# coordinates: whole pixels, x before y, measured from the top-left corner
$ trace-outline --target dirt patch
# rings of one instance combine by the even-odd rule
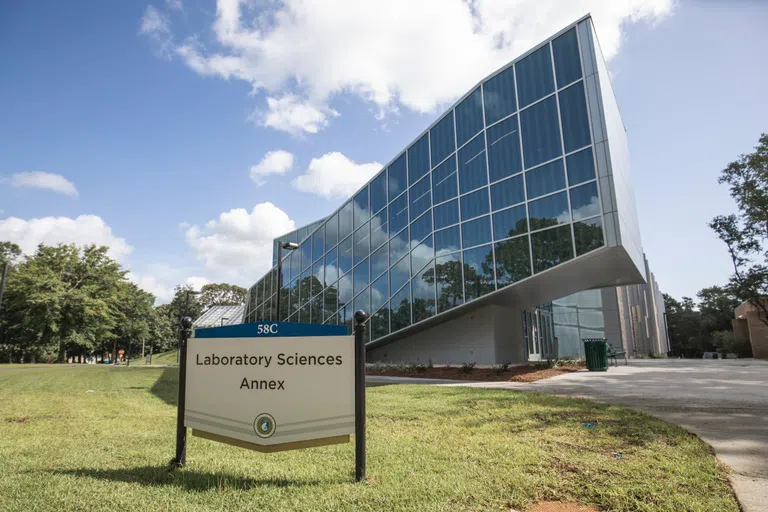
[[[573,502],[567,502],[548,501],[544,502],[539,502],[528,508],[526,512],[599,512],[599,509],[593,506],[584,505]]]
[[[9,423],[19,423],[23,424],[29,422],[29,417],[24,416],[26,417],[7,417],[6,416],[5,421]]]
[[[584,366],[574,366],[551,368],[529,365],[511,367],[503,371],[490,368],[474,368],[469,371],[465,371],[459,367],[438,367],[422,369],[406,369],[402,370],[392,369],[381,371],[368,370],[366,375],[403,377],[474,381],[489,381],[500,382],[504,381],[521,382],[533,382],[580,370]]]

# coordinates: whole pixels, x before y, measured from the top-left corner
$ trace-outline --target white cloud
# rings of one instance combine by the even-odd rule
[[[122,263],[133,249],[124,238],[114,235],[111,228],[97,215],[81,215],[74,219],[66,217],[45,217],[26,220],[15,217],[0,220],[0,240],[5,240],[17,243],[25,254],[33,254],[39,244],[54,245],[61,243],[73,243],[79,246],[92,244],[109,246],[109,256]]]
[[[202,261],[207,270],[240,285],[247,286],[251,284],[271,267],[272,257],[272,239],[295,229],[295,222],[283,211],[270,202],[257,204],[250,213],[246,209],[240,208],[221,213],[218,219],[209,221],[202,228],[196,225],[185,225],[185,238],[189,246],[194,249],[198,260]]]
[[[182,0],[166,0],[166,4],[169,9],[176,10],[183,10],[183,5]]]
[[[277,150],[267,152],[259,164],[251,167],[250,172],[250,177],[259,187],[265,183],[265,177],[271,174],[284,174],[292,168],[294,160],[293,154],[284,150]]]
[[[325,105],[334,94],[352,93],[374,104],[380,113],[403,106],[418,112],[431,112],[465,92],[478,80],[588,12],[592,13],[604,55],[608,60],[617,53],[621,45],[623,26],[628,23],[662,20],[672,12],[675,0],[418,0],[388,0],[370,1],[348,0],[285,0],[255,4],[246,0],[218,0],[216,15],[212,28],[215,39],[208,50],[194,39],[176,47],[176,52],[190,68],[201,74],[246,81],[255,92],[267,90],[275,103],[274,114],[266,117],[271,126],[312,133],[322,129],[328,118],[318,107],[298,109],[292,105]],[[287,97],[290,108],[279,104]],[[297,93],[302,99],[293,99]]]
[[[170,302],[173,298],[175,291],[175,286],[180,285],[192,285],[193,289],[200,290],[202,286],[212,281],[204,277],[193,275],[199,269],[184,267],[173,266],[161,263],[148,265],[139,272],[132,271],[127,274],[127,278],[146,291],[152,293],[156,298],[156,304],[161,304]]]
[[[306,101],[293,94],[286,94],[279,98],[267,97],[268,112],[262,114],[257,113],[258,122],[264,126],[295,135],[305,133],[314,134],[328,126],[328,117],[338,117],[339,113],[325,105],[318,106]]]
[[[149,5],[142,16],[139,33],[148,37],[154,44],[156,54],[160,57],[168,59],[172,56],[173,50],[173,40],[168,17],[153,6]]]
[[[292,183],[298,190],[315,194],[329,198],[347,198],[383,168],[381,163],[375,162],[358,164],[351,160],[341,153],[337,152],[330,152],[320,157],[312,159],[306,173],[296,178]]]
[[[6,182],[15,187],[37,188],[49,190],[74,197],[78,196],[78,192],[74,184],[62,176],[57,174],[39,171],[33,171],[31,172],[23,172],[14,174],[7,178],[2,179],[1,182]]]

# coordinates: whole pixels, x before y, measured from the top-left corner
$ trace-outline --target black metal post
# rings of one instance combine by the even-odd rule
[[[369,315],[363,311],[359,310],[354,313],[355,324],[354,329],[355,357],[355,446],[356,462],[355,477],[358,482],[366,479],[366,399],[365,395],[366,389],[366,383],[365,368],[366,362],[364,332],[364,323]]]
[[[178,389],[177,412],[176,445],[176,453],[174,459],[171,460],[169,465],[171,469],[182,467],[186,461],[186,439],[187,431],[184,423],[186,376],[186,363],[187,343],[193,322],[190,317],[186,316],[181,320],[180,339],[180,353],[179,376]]]

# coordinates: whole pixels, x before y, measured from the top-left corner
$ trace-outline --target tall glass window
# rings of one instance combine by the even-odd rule
[[[375,280],[371,287],[371,309],[374,311],[378,310],[381,306],[385,305],[390,297],[388,285],[388,275],[386,274]]]
[[[300,250],[296,250],[291,252],[289,259],[290,274],[289,280],[293,280],[297,278],[301,270],[301,257]]]
[[[359,263],[370,254],[370,243],[369,224],[366,224],[356,231],[355,231],[353,239],[354,245],[354,265]]]
[[[556,98],[551,97],[525,110],[520,113],[525,167],[529,168],[555,158],[562,154],[562,150]]]
[[[570,83],[582,77],[578,41],[575,27],[559,37],[552,42],[558,88],[561,88]]]
[[[529,55],[516,64],[516,72],[518,96],[521,109],[530,104],[554,91],[554,83],[549,44],[547,44]]]
[[[367,312],[371,310],[371,306],[369,290],[366,290],[359,294],[354,298],[353,307],[351,310],[352,312],[360,310]],[[365,327],[367,328],[367,324]]]
[[[602,222],[600,217],[596,217],[585,221],[574,222],[574,231],[576,246],[576,250],[577,256],[581,255],[598,248],[604,245]]]
[[[527,221],[525,204],[519,206],[503,210],[493,215],[494,240],[499,240],[521,234],[527,232]]]
[[[471,247],[490,242],[491,240],[490,217],[486,216],[477,219],[462,223],[461,227],[462,235],[463,247]]]
[[[598,197],[597,183],[595,181],[570,189],[571,204],[573,217],[574,220],[579,220],[600,214],[600,203]]]
[[[357,194],[354,199],[354,223],[355,229],[369,220],[370,216],[369,199],[368,187],[367,186]]]
[[[506,177],[514,175],[522,171],[522,167],[518,126],[518,116],[513,116],[487,129],[489,171],[491,182],[497,181]]]
[[[515,112],[516,106],[514,75],[514,69],[511,65],[510,67],[491,78],[483,84],[486,124],[489,125]]]
[[[326,321],[330,318],[335,314],[338,309],[338,293],[337,283],[325,289],[323,296],[324,308],[324,314]]]
[[[410,270],[410,259],[406,257],[394,264],[394,265],[390,270],[390,287],[391,293],[395,292],[409,280],[411,275]]]
[[[461,214],[462,220],[474,218],[489,213],[489,206],[488,189],[486,187],[461,197]]]
[[[351,272],[341,277],[339,281],[338,289],[339,307],[342,307],[346,304],[350,302],[353,296],[353,278]]]
[[[325,255],[325,279],[324,284],[326,288],[331,286],[335,284],[339,277],[338,265],[337,256],[337,249],[335,248]]]
[[[487,172],[485,149],[485,141],[482,133],[466,145],[458,152],[459,170],[459,183],[461,193],[468,192],[486,184],[488,179]]]
[[[408,199],[407,195],[403,195],[389,205],[389,215],[390,233],[396,233],[408,224]]]
[[[430,317],[434,316],[436,310],[435,297],[434,263],[432,262],[421,270],[417,276],[412,280],[413,310],[413,322],[415,323]]]
[[[405,228],[394,236],[390,241],[390,264],[398,260],[410,251],[410,245],[409,229]]]
[[[376,213],[384,207],[388,203],[387,186],[387,171],[385,169],[371,181],[370,188],[370,204],[372,213]]]
[[[339,239],[343,239],[351,234],[353,229],[353,212],[352,201],[346,203],[338,213],[339,217]]]
[[[338,249],[338,257],[340,273],[343,274],[350,270],[353,264],[353,241],[351,236],[340,242]]]
[[[434,257],[434,252],[433,237],[429,236],[411,252],[411,267],[412,275],[416,274],[428,264]]]
[[[388,168],[388,177],[389,199],[390,201],[407,189],[407,173],[406,154],[404,153],[394,161]]]
[[[410,227],[410,233],[411,239],[417,243],[424,239],[428,235],[432,232],[432,215],[428,212],[413,222]]]
[[[391,327],[392,333],[411,325],[411,309],[410,286],[406,286],[391,298]]]
[[[516,204],[523,202],[525,199],[525,193],[523,185],[523,176],[516,176],[502,181],[491,186],[491,202],[493,210],[498,210]]]
[[[389,252],[388,247],[386,244],[374,252],[371,257],[371,274],[374,279],[384,272],[389,268]]]
[[[373,315],[371,319],[372,339],[378,339],[389,334],[389,312],[390,314],[389,308],[384,307]]]
[[[325,251],[328,251],[338,243],[338,219],[337,214],[332,215],[325,224]]]
[[[305,270],[311,266],[312,260],[312,247],[311,240],[308,240],[300,245],[299,251],[301,254],[301,269]]]
[[[375,250],[389,239],[388,232],[388,212],[386,208],[374,215],[371,221],[371,248]]]
[[[458,250],[461,248],[459,226],[455,226],[442,230],[434,232],[435,240],[435,250],[438,257]]]
[[[438,229],[455,224],[459,223],[458,200],[454,200],[441,204],[433,209],[434,219],[434,228]]]
[[[583,80],[559,92],[562,127],[565,146],[565,151],[570,152],[590,144],[591,140],[589,122],[587,112]]]
[[[463,266],[465,294],[465,301],[473,300],[493,291],[495,287],[494,280],[494,269],[492,245],[487,245],[468,250],[463,251]]]
[[[428,176],[412,186],[409,190],[410,206],[410,216],[411,220],[417,218],[431,206],[431,198],[430,191],[431,187],[429,178]]]
[[[408,171],[409,183],[414,184],[422,177],[428,173],[430,169],[429,144],[429,137],[426,133],[415,143],[408,149]]]
[[[529,200],[562,189],[566,187],[565,173],[562,159],[560,159],[526,172],[526,176],[527,196]]]
[[[362,263],[355,267],[353,272],[354,278],[354,294],[356,295],[364,290],[368,286],[370,282],[369,262],[366,258]]]
[[[324,230],[319,228],[312,236],[312,256],[315,261],[323,256],[324,250],[323,236]]]
[[[433,199],[435,204],[443,202],[454,197],[458,194],[457,179],[457,167],[456,156],[454,155],[432,171],[432,179]]]
[[[455,108],[456,124],[456,134],[458,146],[462,146],[467,141],[480,131],[483,127],[483,121],[482,98],[480,87],[478,87]]]
[[[439,313],[453,308],[464,303],[462,264],[459,252],[449,255],[436,258],[436,277],[435,279],[437,287],[437,308]]]
[[[324,267],[322,261],[318,261],[313,265],[312,272],[311,294],[312,298],[322,292],[323,288],[324,276]]]
[[[595,178],[595,173],[592,149],[588,148],[584,150],[570,155],[566,159],[568,174],[568,183],[572,186]]]
[[[431,156],[432,167],[441,162],[456,149],[455,140],[453,116],[453,112],[450,112],[430,130]]]
[[[522,236],[495,243],[494,249],[496,266],[496,276],[498,288],[516,282],[531,275],[531,265],[529,247],[529,241],[527,236]]]
[[[554,228],[538,232],[532,233],[531,238],[533,257],[533,266],[535,272],[540,272],[573,258],[573,251],[570,225],[565,225]]]
[[[548,196],[544,198],[534,201],[528,203],[530,219],[530,228],[534,230],[570,222],[570,216],[566,191],[560,193]]]

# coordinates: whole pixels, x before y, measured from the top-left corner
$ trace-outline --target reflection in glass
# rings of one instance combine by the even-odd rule
[[[486,129],[487,139],[490,181],[493,182],[518,173],[522,171],[522,167],[517,116],[514,116]]]
[[[532,170],[526,172],[525,176],[527,191],[528,200],[562,189],[566,187],[565,173],[562,159],[560,159]]]
[[[462,146],[467,141],[480,131],[483,127],[482,96],[480,86],[471,93],[455,108],[456,128],[456,137],[458,146]]]
[[[410,207],[410,219],[412,220],[416,218],[428,209],[431,205],[431,198],[430,191],[431,187],[429,178],[428,176],[412,186],[409,191]]]
[[[575,27],[559,37],[552,42],[558,89],[582,77],[578,41]]]
[[[388,203],[387,186],[387,171],[385,169],[371,181],[370,188],[370,198],[371,212],[376,213]]]
[[[465,299],[467,302],[480,297],[494,290],[495,286],[494,281],[494,269],[492,245],[487,245],[463,251],[463,266],[465,293]]]
[[[601,218],[597,217],[589,220],[576,222],[574,224],[574,233],[576,245],[576,252],[578,256],[603,246],[604,242]]]
[[[352,311],[362,311],[367,312],[371,311],[371,306],[369,290],[367,289],[355,296],[353,303]]]
[[[370,245],[369,224],[367,224],[358,229],[354,234],[354,265],[359,263],[370,254]]]
[[[491,78],[483,84],[484,102],[485,107],[486,125],[489,125],[499,120],[516,111],[516,105],[514,75],[514,69],[512,65],[510,67]]]
[[[453,227],[434,232],[435,240],[435,246],[436,254],[439,256],[459,250],[461,248],[460,243],[459,226],[453,226]]]
[[[429,148],[429,141],[428,134],[425,134],[408,149],[408,171],[409,183],[414,184],[423,176],[428,173],[430,169]]]
[[[311,240],[307,240],[301,244],[298,251],[301,255],[301,271],[305,270],[311,266],[312,261],[312,247]]]
[[[434,263],[430,262],[412,281],[413,307],[413,322],[415,323],[430,317],[434,316],[436,310],[435,297],[434,268]]]
[[[455,142],[453,116],[452,110],[430,130],[431,158],[432,167],[437,165],[456,149]]]
[[[393,266],[390,270],[390,293],[394,293],[408,281],[411,275],[410,270],[410,259],[406,256],[401,260],[393,265]]]
[[[353,254],[353,244],[352,237],[348,237],[339,244],[338,251],[338,258],[340,273],[343,274],[352,268],[353,264],[352,258]]]
[[[531,275],[531,267],[529,247],[529,241],[527,236],[522,236],[495,243],[494,250],[496,265],[496,276],[498,287],[501,287],[516,282]]]
[[[338,218],[336,213],[325,223],[325,251],[328,251],[338,243]]]
[[[329,286],[337,281],[339,276],[338,268],[337,255],[337,249],[334,249],[325,255],[325,278],[324,283],[325,287]]]
[[[533,263],[534,271],[538,273],[573,258],[573,253],[570,224],[530,234],[531,238],[533,257]]]
[[[459,223],[458,200],[453,200],[438,206],[433,209],[434,221],[435,229],[438,229],[455,224]]]
[[[312,277],[311,288],[311,296],[314,297],[322,292],[324,279],[324,267],[321,260],[313,265],[311,277]]]
[[[455,254],[436,258],[435,273],[435,280],[437,288],[437,308],[439,313],[460,305],[464,302],[462,267],[460,253],[453,253]]]
[[[488,180],[485,153],[485,143],[484,136],[481,134],[466,145],[458,152],[459,172],[459,187],[461,193],[468,192],[486,184]]]
[[[568,174],[568,183],[572,186],[595,178],[595,173],[592,149],[588,148],[584,150],[570,155],[566,158],[566,162]]]
[[[377,248],[388,240],[388,212],[386,208],[374,215],[371,221],[371,248],[375,249]]]
[[[549,44],[547,44],[529,55],[516,64],[516,72],[518,96],[521,109],[541,98],[554,91],[554,83]]]
[[[553,96],[521,112],[520,117],[525,167],[529,168],[553,159],[561,155],[562,150],[556,98]]]
[[[571,204],[574,220],[578,220],[594,216],[600,214],[600,205],[598,197],[597,182],[593,182],[570,189]]]
[[[411,309],[410,286],[406,286],[392,297],[390,304],[391,304],[391,328],[392,332],[402,329],[411,325]]]
[[[404,153],[394,161],[388,168],[388,176],[389,198],[390,201],[407,189],[407,180],[406,171],[407,167],[406,160],[406,154]]]
[[[521,175],[497,183],[491,186],[491,203],[494,211],[516,204],[523,202],[525,199],[525,194],[523,184],[523,176]]]
[[[591,140],[589,122],[587,112],[583,80],[559,92],[562,128],[566,152],[570,152],[590,144]]]
[[[323,235],[324,229],[320,229],[312,234],[312,253],[313,261],[315,261],[322,257],[324,250]]]
[[[415,247],[411,253],[411,267],[412,275],[417,274],[426,265],[431,262],[434,256],[433,236],[429,236],[429,237],[416,247]]]
[[[564,191],[559,193],[542,198],[528,203],[531,230],[540,229],[556,225],[570,222],[570,217],[566,192]]]
[[[493,221],[494,239],[499,240],[521,234],[527,232],[527,221],[525,204],[498,212],[493,215]]]
[[[487,188],[483,188],[469,194],[465,195],[460,198],[461,204],[461,214],[462,220],[475,218],[481,215],[489,213],[489,205],[488,190]]]
[[[386,244],[371,254],[371,274],[374,279],[389,268],[389,252],[388,247]]]
[[[349,302],[352,298],[353,294],[353,283],[352,272],[343,275],[339,281],[338,288],[338,293],[339,307],[342,307],[342,304]]]
[[[371,306],[372,310],[376,310],[385,304],[386,304],[389,298],[388,274],[383,275],[374,282],[371,287]]]
[[[462,223],[461,226],[463,247],[472,247],[476,245],[480,245],[491,241],[490,216],[486,216],[477,219]]]
[[[390,242],[390,263],[397,261],[406,254],[407,254],[410,249],[410,244],[409,229],[406,228],[394,236]]]
[[[458,193],[457,180],[457,169],[456,156],[454,155],[434,169],[432,173],[432,184],[434,204],[438,204],[449,199],[456,197]]]
[[[372,329],[372,339],[375,340],[380,338],[389,334],[389,309],[385,307],[375,313],[371,319]]]
[[[358,294],[369,285],[370,281],[370,275],[369,262],[366,258],[362,263],[355,267],[353,271],[354,279],[354,294]]]
[[[354,198],[354,228],[360,227],[364,223],[368,221],[370,217],[369,198],[368,188],[366,185]]]
[[[353,229],[353,212],[352,201],[346,203],[338,213],[339,217],[339,238],[343,239],[351,234]]]
[[[390,233],[396,233],[408,224],[408,201],[407,194],[404,194],[389,205],[389,215]]]
[[[334,314],[338,309],[338,290],[336,285],[326,288],[323,295],[324,305],[324,312],[326,320]]]
[[[432,232],[432,216],[431,212],[427,212],[411,224],[410,229],[410,235],[413,246],[425,238],[429,234]]]

